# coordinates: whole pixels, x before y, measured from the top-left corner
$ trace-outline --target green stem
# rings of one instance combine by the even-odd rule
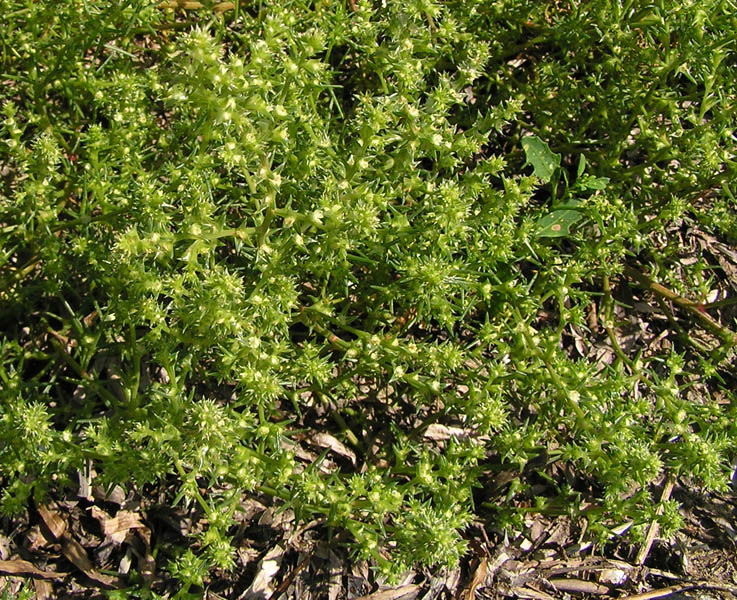
[[[613,349],[618,358],[632,370],[634,370],[633,362],[629,357],[625,355],[618,342],[613,327],[613,300],[609,277],[605,275],[603,282],[605,305],[604,326]]]
[[[733,297],[713,302],[702,305],[703,310],[709,310],[737,304],[737,297]]]
[[[658,303],[673,329],[675,329],[678,334],[680,339],[685,343],[695,348],[705,354],[709,354],[709,349],[704,346],[699,342],[698,342],[681,327],[676,320],[675,317],[663,298],[659,297],[655,297]]]
[[[52,334],[51,343],[54,347],[58,356],[69,366],[70,366],[79,377],[90,385],[96,393],[109,402],[112,406],[116,406],[120,404],[119,399],[102,386],[100,381],[95,379],[81,367],[81,366],[62,346],[61,342],[57,338],[58,334],[49,327],[48,331]]]
[[[339,412],[336,410],[331,412],[331,415],[336,422],[341,428],[342,433],[343,433],[352,446],[362,451],[364,451],[357,437],[350,428]]]
[[[210,507],[207,503],[202,495],[200,493],[195,480],[195,484],[192,488],[195,496],[195,498],[202,508],[206,515],[210,518],[211,516],[211,511]],[[187,475],[182,466],[178,458],[174,458],[174,465],[183,483],[186,479]]]
[[[105,221],[111,217],[114,217],[123,214],[129,210],[128,208],[120,208],[95,216],[90,216],[86,215],[67,221],[59,222],[49,230],[54,233],[78,225],[86,225],[97,222]]]
[[[555,385],[565,397],[569,406],[576,416],[580,426],[585,430],[589,430],[591,426],[586,419],[586,415],[579,405],[577,401],[571,394],[567,387],[560,377],[550,361],[540,351],[527,330],[528,325],[526,321],[522,319],[521,315],[517,306],[514,306],[513,310],[517,318],[518,326],[522,327],[522,333],[529,348],[542,361]]]

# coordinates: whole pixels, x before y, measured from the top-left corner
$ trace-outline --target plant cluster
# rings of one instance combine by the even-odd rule
[[[90,462],[105,486],[176,482],[171,503],[195,504],[208,518],[195,550],[171,558],[171,570],[186,587],[203,584],[209,568],[233,566],[232,525],[245,495],[267,495],[305,519],[318,518],[346,533],[353,551],[390,576],[416,565],[454,564],[465,551],[464,528],[478,515],[493,510],[497,524],[512,526],[528,511],[561,511],[586,520],[604,539],[625,519],[636,534],[654,518],[670,533],[681,525],[674,504],[659,513],[650,488],[663,477],[689,476],[710,489],[725,489],[736,439],[730,323],[710,346],[676,338],[666,351],[624,350],[617,344],[613,282],[626,266],[702,303],[719,277],[703,257],[678,271],[681,249],[667,239],[673,227],[698,226],[726,240],[737,241],[734,183],[737,75],[734,1],[681,2],[678,6],[619,0],[553,3],[501,1],[336,2],[281,0],[266,5],[241,3],[219,16],[206,1],[198,12],[171,12],[148,0],[52,3],[0,0],[3,17],[0,164],[0,470],[3,514],[13,516],[49,493],[62,493],[76,471]],[[351,448],[362,468],[340,463],[328,473],[297,455],[296,445],[318,426]],[[611,365],[571,351],[572,331],[607,331],[616,355]],[[503,506],[484,506],[474,490],[490,471],[518,470]],[[533,463],[557,491],[552,497],[531,498],[526,474]],[[592,486],[555,481],[544,473],[564,462]],[[465,431],[439,443],[424,435],[434,423]]]

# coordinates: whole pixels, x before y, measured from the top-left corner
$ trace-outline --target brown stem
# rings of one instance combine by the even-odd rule
[[[723,326],[704,311],[701,303],[694,302],[679,295],[653,280],[639,271],[631,267],[624,267],[624,274],[642,288],[653,293],[658,296],[674,303],[675,305],[684,310],[694,317],[707,329],[718,336],[726,343],[731,346],[737,343],[737,334],[728,328]]]

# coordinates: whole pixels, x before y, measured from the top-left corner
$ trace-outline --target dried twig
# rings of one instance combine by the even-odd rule
[[[369,595],[358,598],[355,600],[409,600],[409,598],[415,598],[419,592],[421,586],[413,584],[409,584],[396,588],[378,591]]]
[[[13,560],[0,560],[0,574],[7,575],[18,575],[46,579],[62,579],[68,575],[68,573],[43,571],[30,562],[19,559]]]
[[[587,594],[607,594],[612,591],[608,586],[585,580],[564,578],[549,579],[547,583],[553,590],[560,591]]]
[[[474,600],[478,588],[485,583],[488,572],[488,564],[486,556],[481,556],[473,575],[472,579],[467,586],[463,588],[458,596],[459,600]]]
[[[308,566],[310,561],[313,557],[314,551],[311,551],[285,578],[282,582],[274,591],[269,598],[276,598],[284,592],[291,584],[299,573]]]
[[[659,526],[657,521],[653,521],[650,526],[645,540],[638,553],[635,562],[638,565],[643,565],[648,555],[654,540],[659,530]],[[668,478],[663,489],[660,500],[660,505],[657,509],[657,514],[660,515],[663,511],[663,503],[669,499],[673,490],[674,482],[671,478]]]
[[[660,589],[625,597],[621,600],[651,600],[694,589],[708,589],[727,592],[737,596],[737,586],[718,582],[702,581],[680,584]]]

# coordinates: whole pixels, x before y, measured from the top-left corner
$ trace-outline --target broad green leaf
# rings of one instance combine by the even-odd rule
[[[534,174],[545,182],[549,182],[556,169],[560,167],[561,155],[552,152],[546,142],[536,136],[528,136],[522,139],[522,145],[526,155],[526,161],[525,165],[529,164],[533,166]]]
[[[552,207],[556,210],[571,209],[577,209],[582,206],[584,202],[582,199],[572,198],[568,198],[563,202]]]
[[[602,190],[606,188],[609,182],[609,178],[605,177],[586,177],[582,182],[582,184],[585,188],[595,190]]]
[[[556,210],[546,215],[538,220],[536,233],[537,237],[561,237],[570,235],[571,231],[571,227],[581,219],[583,215],[580,211],[565,209],[563,210]]]
[[[585,157],[582,153],[580,156],[579,163],[577,171],[577,179],[580,179],[584,172],[586,167],[586,161]]]

